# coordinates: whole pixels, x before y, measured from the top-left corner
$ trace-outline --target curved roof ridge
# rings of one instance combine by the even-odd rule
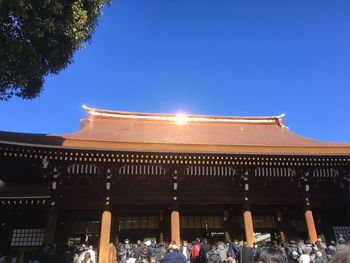
[[[97,117],[118,118],[154,120],[176,121],[180,118],[186,122],[206,122],[229,123],[251,123],[272,124],[276,124],[283,128],[287,128],[284,124],[283,119],[286,114],[282,114],[275,116],[221,116],[205,115],[185,114],[181,113],[177,114],[163,113],[150,113],[134,112],[118,111],[93,108],[83,105],[82,108],[88,112],[89,117]]]

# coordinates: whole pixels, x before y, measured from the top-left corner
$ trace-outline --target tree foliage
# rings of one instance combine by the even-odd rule
[[[84,43],[90,40],[103,6],[110,2],[108,0],[0,0],[0,100],[7,100],[14,96],[18,96],[24,99],[31,99],[37,97],[43,89],[44,77],[49,74],[56,74],[72,62],[72,57],[75,51],[83,47]]]

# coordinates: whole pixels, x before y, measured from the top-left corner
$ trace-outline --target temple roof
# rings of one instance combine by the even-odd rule
[[[0,132],[0,141],[10,141],[20,143],[25,143],[45,145],[59,145],[69,147],[139,151],[156,151],[233,153],[237,152],[246,153],[325,154],[350,154],[350,144],[340,143],[323,142],[303,137],[291,132],[283,123],[283,115],[266,117],[235,117],[174,114],[157,114],[126,112],[96,109],[83,106],[88,113],[88,117],[82,120],[80,130],[74,133],[68,134],[44,135]]]

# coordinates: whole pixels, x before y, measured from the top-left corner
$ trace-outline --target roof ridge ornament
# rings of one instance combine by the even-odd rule
[[[284,124],[284,120],[283,119],[286,115],[287,114],[283,113],[281,114],[277,116],[276,116],[278,123],[279,126],[281,126],[281,128],[289,129],[289,127]]]
[[[101,109],[91,108],[83,104],[82,108],[88,112],[88,117],[91,118],[95,117],[116,118],[147,120],[170,121],[175,123],[179,125],[183,125],[190,122],[195,123],[205,122],[222,123],[246,123],[267,124],[271,124],[275,123],[282,128],[289,128],[284,125],[283,120],[284,114],[276,116],[263,116],[259,117],[241,116],[219,116],[199,115],[183,114],[153,113],[128,112],[107,110]]]

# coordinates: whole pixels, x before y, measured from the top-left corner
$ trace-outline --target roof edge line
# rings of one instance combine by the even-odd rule
[[[49,145],[25,143],[21,142],[5,141],[0,140],[0,144],[15,145],[19,146],[36,147],[44,148],[63,149],[77,150],[96,151],[96,150],[103,151],[113,151],[117,152],[128,151],[152,152],[159,152],[153,150],[125,149],[117,149],[102,147],[92,149],[88,147],[84,147],[71,145]],[[305,149],[309,148],[316,149],[324,148],[322,149],[333,149],[339,147],[329,146],[314,147],[304,146],[260,146],[244,145],[238,147],[242,148],[251,147],[259,149],[260,148],[283,148],[287,147],[292,148]],[[307,155],[319,155],[323,156],[330,155],[344,155],[349,156],[349,153],[306,153]],[[271,153],[264,153],[268,155],[274,154],[281,155],[301,155],[306,154],[304,153],[296,153],[298,152],[293,153],[287,152],[289,153],[269,152]],[[221,154],[261,154],[261,151],[253,152],[247,152],[241,151],[243,152],[226,152]],[[188,151],[183,151],[175,151],[178,153],[188,153]],[[215,152],[200,152],[202,153],[211,154]],[[74,141],[82,141],[87,142],[86,140],[79,139]],[[344,146],[340,149],[349,148],[348,146]],[[198,153],[197,151],[193,151],[192,154]],[[121,144],[129,144],[127,143],[122,143],[118,142]],[[151,143],[149,144],[153,145],[156,143]],[[162,150],[158,151],[161,152],[165,152]],[[72,141],[69,138],[68,141]],[[93,142],[95,141],[87,141],[89,142]],[[136,142],[131,144],[137,144]],[[190,146],[195,146],[194,144]],[[174,151],[170,150],[172,152]]]

